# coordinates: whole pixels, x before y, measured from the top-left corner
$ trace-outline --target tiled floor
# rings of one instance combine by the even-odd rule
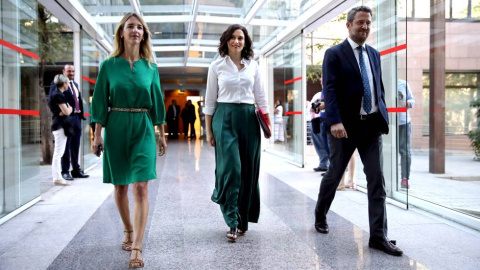
[[[403,257],[393,257],[368,248],[368,231],[367,202],[365,193],[350,191],[338,192],[328,216],[331,232],[327,235],[318,234],[313,227],[313,212],[321,176],[310,169],[300,168],[270,154],[262,152],[262,166],[260,183],[262,203],[259,223],[250,225],[248,233],[238,239],[236,243],[228,243],[225,238],[226,228],[218,206],[209,199],[214,186],[214,150],[201,141],[170,141],[167,156],[157,159],[158,180],[149,183],[150,211],[144,245],[144,256],[146,269],[480,269],[480,233],[462,226],[414,209],[407,211],[392,205],[387,205],[390,238],[396,240],[405,253]],[[121,250],[122,226],[112,196],[113,186],[101,184],[101,165],[88,172],[92,177],[82,180],[75,180],[72,186],[52,188],[42,195],[43,200],[11,220],[0,226],[0,269],[127,269],[129,253]]]

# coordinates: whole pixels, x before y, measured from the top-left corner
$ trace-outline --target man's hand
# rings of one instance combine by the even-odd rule
[[[338,123],[331,126],[331,133],[334,137],[339,138],[348,138],[346,131],[342,123]]]

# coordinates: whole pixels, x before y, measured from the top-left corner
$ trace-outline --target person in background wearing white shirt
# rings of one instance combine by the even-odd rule
[[[221,57],[211,63],[209,68],[204,112],[206,123],[207,142],[215,148],[216,174],[215,188],[211,198],[213,202],[219,204],[225,221],[229,229],[226,235],[228,241],[234,242],[237,238],[237,228],[239,235],[243,235],[248,229],[248,222],[258,223],[260,208],[260,196],[258,179],[259,175],[261,142],[260,128],[255,113],[255,102],[264,112],[268,112],[269,108],[257,62],[252,60],[253,56],[252,41],[246,28],[237,24],[228,27],[221,37],[218,50]],[[270,119],[266,113],[266,119]]]
[[[284,142],[284,133],[283,112],[283,107],[281,102],[278,98],[275,102],[274,117],[274,133],[275,143],[280,143]]]
[[[411,91],[410,87],[406,81],[399,79],[397,84],[398,98],[398,107],[407,107],[407,112],[399,114],[398,124],[399,132],[399,151],[401,159],[401,188],[409,188],[409,180],[411,161],[410,141],[411,129],[411,118],[409,113],[409,109],[414,107],[415,101]]]

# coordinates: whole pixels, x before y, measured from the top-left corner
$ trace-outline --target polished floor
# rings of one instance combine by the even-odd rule
[[[330,235],[318,234],[313,227],[313,212],[321,176],[310,169],[300,168],[263,151],[260,183],[262,203],[259,224],[250,224],[250,230],[235,243],[228,243],[225,238],[226,227],[218,206],[209,199],[214,186],[214,153],[212,148],[200,140],[170,141],[167,155],[157,160],[158,180],[149,183],[150,209],[144,245],[145,269],[480,269],[480,233],[434,215],[415,209],[405,210],[393,205],[387,205],[389,221],[389,235],[405,253],[403,257],[393,257],[368,247],[367,199],[365,194],[357,191],[339,191],[329,213]],[[52,187],[42,195],[42,201],[0,226],[0,269],[127,269],[129,254],[121,249],[122,227],[112,196],[113,187],[101,183],[101,163],[89,171],[92,177],[76,181],[69,187]]]

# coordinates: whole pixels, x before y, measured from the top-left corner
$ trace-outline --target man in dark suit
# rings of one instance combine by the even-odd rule
[[[347,27],[349,31],[349,37],[342,43],[332,47],[326,51],[323,63],[323,79],[325,95],[327,124],[330,129],[329,138],[331,155],[330,160],[330,165],[321,183],[315,213],[315,229],[321,233],[328,233],[329,229],[326,217],[338,186],[349,160],[353,153],[357,149],[364,165],[366,176],[368,192],[368,205],[370,232],[369,247],[381,250],[391,255],[399,256],[404,253],[396,246],[396,242],[387,238],[386,196],[382,166],[382,134],[387,134],[389,130],[388,125],[389,121],[386,107],[379,52],[365,43],[370,31],[372,12],[370,8],[365,6],[359,6],[350,10],[347,16]]]
[[[171,105],[169,105],[166,116],[167,125],[168,129],[168,134],[169,138],[174,139],[178,139],[178,130],[179,120],[180,110],[180,106],[178,106],[176,100],[172,100]]]
[[[79,165],[78,161],[82,128],[81,120],[87,120],[84,116],[83,101],[82,96],[77,83],[74,82],[75,68],[72,64],[66,64],[61,72],[70,79],[68,90],[64,92],[67,101],[74,110],[71,115],[72,121],[74,127],[75,133],[73,136],[67,138],[67,141],[64,154],[61,159],[62,173],[62,177],[67,180],[73,180],[73,178],[86,178],[90,175],[85,174]],[[55,88],[55,84],[52,82],[49,96]],[[69,171],[70,163],[72,166],[71,176]]]

